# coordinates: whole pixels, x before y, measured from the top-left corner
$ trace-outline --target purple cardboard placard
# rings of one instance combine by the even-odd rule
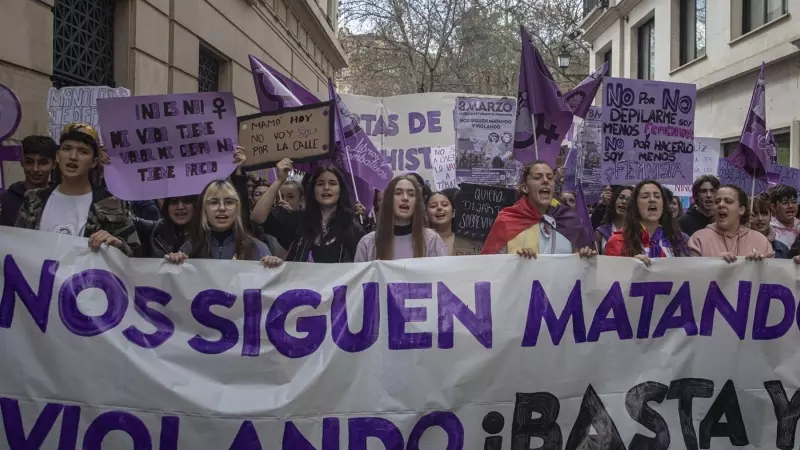
[[[602,115],[603,119],[602,170],[604,180],[609,184],[631,184],[644,180],[652,179],[668,184],[691,184],[693,176],[694,133],[696,90],[696,85],[654,81],[612,78],[604,78]]]
[[[237,119],[232,93],[206,92],[198,93],[100,99],[97,103],[102,133],[111,162],[105,169],[105,179],[111,193],[124,200],[145,200],[198,194],[210,181],[227,178],[235,169],[233,156],[237,143]]]

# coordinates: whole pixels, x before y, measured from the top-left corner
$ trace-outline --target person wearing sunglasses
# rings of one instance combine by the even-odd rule
[[[15,227],[89,238],[89,247],[96,251],[104,245],[114,246],[130,257],[139,253],[140,241],[131,216],[125,203],[112,195],[104,188],[92,183],[93,175],[99,164],[100,154],[98,133],[90,124],[74,123],[65,126],[60,138],[60,145],[56,155],[58,184],[51,187],[26,191],[16,222]]]

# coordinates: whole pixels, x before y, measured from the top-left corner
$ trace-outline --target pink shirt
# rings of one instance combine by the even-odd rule
[[[692,256],[711,257],[719,257],[724,253],[730,253],[736,256],[749,256],[754,250],[768,258],[773,258],[775,254],[771,244],[767,238],[761,233],[742,226],[737,233],[728,234],[719,229],[716,224],[712,224],[692,235],[688,244]]]

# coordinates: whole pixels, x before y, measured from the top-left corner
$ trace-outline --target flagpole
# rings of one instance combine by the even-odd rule
[[[533,127],[533,137],[534,141],[535,157],[536,160],[540,160],[539,154],[538,141],[538,137],[536,134],[536,129],[537,125],[536,123],[536,119],[532,112],[531,111],[531,115]]]
[[[341,114],[339,108],[337,97],[336,97],[332,79],[329,78],[329,96],[331,101],[333,99],[335,111],[335,120],[339,123],[338,130],[340,141],[340,146],[344,148],[346,158],[353,188],[354,196],[358,204],[360,202],[353,172],[352,163],[350,159],[349,150],[347,147],[342,127]],[[359,222],[363,227],[363,218],[361,214],[359,214]]]

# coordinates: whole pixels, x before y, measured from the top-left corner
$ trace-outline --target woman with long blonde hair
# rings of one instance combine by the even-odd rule
[[[215,180],[208,184],[199,197],[199,203],[195,209],[199,211],[192,220],[187,240],[178,252],[167,255],[166,259],[174,263],[181,263],[189,258],[229,260],[234,259],[240,260],[261,261],[265,266],[274,267],[281,264],[282,260],[271,255],[266,245],[254,237],[246,230],[242,218],[242,200],[233,185],[225,180]]]
[[[442,238],[434,231],[425,227],[425,205],[421,186],[413,176],[403,175],[394,178],[385,191],[376,230],[364,236],[359,243],[356,252],[355,262],[361,262],[377,260],[392,260],[410,258],[448,256],[448,250]]]

